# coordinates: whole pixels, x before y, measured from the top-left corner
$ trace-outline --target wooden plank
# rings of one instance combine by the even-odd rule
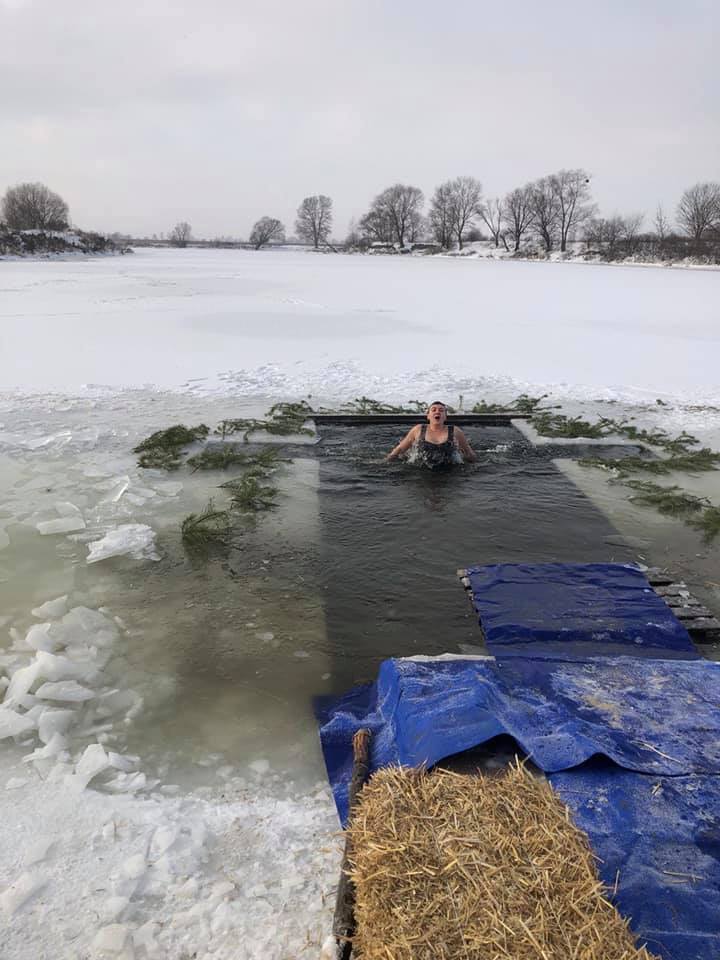
[[[410,425],[426,422],[425,413],[413,414],[314,414],[307,418],[318,424],[366,425],[389,424],[405,424]],[[451,424],[483,425],[488,426],[510,426],[513,419],[529,419],[530,415],[508,412],[493,414],[480,414],[464,413],[448,415],[447,422]]]
[[[677,607],[696,606],[702,606],[701,602],[691,596],[687,597],[676,595],[668,596],[662,598],[668,606],[673,608]]]
[[[664,569],[656,567],[650,567],[644,572],[650,583],[666,584],[673,583],[673,578]]]
[[[660,596],[664,598],[667,597],[690,596],[689,592],[685,583],[682,582],[678,583],[674,583],[668,586],[660,586],[654,587],[655,592]]]
[[[708,609],[702,606],[691,607],[675,607],[671,610],[677,618],[681,620],[691,620],[713,618],[713,613]]]
[[[333,930],[338,950],[337,954],[338,960],[349,960],[352,952],[352,941],[355,931],[355,918],[354,914],[355,898],[355,887],[349,875],[349,861],[351,854],[351,844],[347,834],[336,900],[336,904],[333,922]],[[369,730],[361,729],[356,732],[353,738],[353,765],[349,790],[349,810],[351,816],[356,804],[358,795],[369,774],[369,747],[371,735]]]
[[[693,619],[685,625],[689,632],[693,633],[698,632],[720,632],[720,620],[713,617],[708,618],[701,618]]]

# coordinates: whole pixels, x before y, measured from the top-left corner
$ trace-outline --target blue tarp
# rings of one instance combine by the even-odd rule
[[[612,899],[622,914],[631,918],[631,926],[652,952],[668,960],[718,960],[720,956],[720,778],[715,776],[656,777],[622,770],[608,763],[550,775],[551,784],[571,810],[575,823],[588,834],[596,856],[601,879],[613,893]]]
[[[695,659],[699,656],[687,632],[664,601],[651,589],[642,571],[629,565],[608,563],[576,564],[549,563],[533,564],[506,564],[470,567],[467,571],[474,605],[489,649],[497,658],[522,657],[583,660],[595,656],[626,656],[671,659]]]
[[[476,659],[387,660],[380,667],[377,684],[356,689],[344,697],[319,705],[320,734],[330,780],[343,823],[347,813],[347,791],[352,765],[351,743],[354,732],[364,725],[373,731],[372,770],[391,764],[431,766],[449,756],[473,748],[501,734],[510,735],[541,769],[549,773],[577,766],[595,755],[606,756],[623,768],[658,775],[720,773],[720,664],[707,661],[654,661],[619,658],[579,662]]]

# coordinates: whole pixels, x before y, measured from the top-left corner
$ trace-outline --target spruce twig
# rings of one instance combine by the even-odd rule
[[[680,516],[697,513],[710,506],[710,501],[706,498],[693,495],[684,491],[677,485],[664,487],[651,481],[647,481],[635,479],[626,479],[624,484],[637,492],[629,498],[631,502],[654,507],[663,515]]]
[[[163,430],[155,432],[145,439],[133,449],[133,453],[139,453],[138,466],[142,468],[155,468],[171,470],[177,469],[181,463],[181,457],[183,448],[198,440],[205,438],[209,432],[209,428],[205,424],[201,424],[196,427],[189,427],[179,424]]]
[[[226,540],[229,533],[230,523],[230,514],[228,510],[219,510],[214,506],[214,502],[211,498],[204,510],[199,514],[191,513],[182,521],[181,528],[182,539],[187,545],[196,546],[213,542],[222,542]]]
[[[706,508],[699,517],[688,520],[689,524],[703,533],[703,539],[706,544],[712,543],[720,534],[720,507],[712,505]]]

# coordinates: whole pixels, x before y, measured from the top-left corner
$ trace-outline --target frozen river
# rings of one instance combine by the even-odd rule
[[[0,263],[0,700],[0,815],[14,842],[0,850],[0,910],[8,920],[2,960],[63,956],[69,960],[314,957],[327,930],[337,867],[334,816],[317,743],[311,698],[371,677],[383,655],[468,650],[477,638],[453,570],[467,562],[503,559],[634,559],[662,562],[670,548],[688,576],[706,574],[717,558],[691,530],[630,505],[595,475],[533,455],[511,435],[477,434],[482,466],[441,487],[378,462],[394,438],[381,433],[363,441],[336,438],[335,455],[323,460],[301,450],[278,472],[279,510],[240,531],[227,549],[202,557],[188,555],[179,536],[180,520],[220,494],[216,474],[140,470],[131,449],[147,434],[179,422],[214,425],[227,416],[259,415],[275,400],[345,401],[363,395],[396,402],[464,396],[466,406],[548,390],[572,412],[609,412],[719,443],[720,272],[427,258],[327,256],[278,252],[152,250],[114,259]],[[131,532],[136,551],[89,562],[116,539],[128,547]],[[708,477],[689,482],[720,500]],[[468,525],[457,503],[472,503],[474,524]]]
[[[0,355],[3,359],[3,388],[76,391],[82,384],[176,387],[189,381],[209,388],[226,387],[245,395],[331,393],[340,396],[381,394],[402,399],[439,388],[449,396],[527,384],[559,386],[575,395],[639,397],[674,395],[711,401],[720,399],[716,363],[720,333],[720,271],[608,266],[577,263],[494,262],[469,259],[313,255],[308,253],[187,250],[141,250],[132,256],[91,260],[0,263]]]

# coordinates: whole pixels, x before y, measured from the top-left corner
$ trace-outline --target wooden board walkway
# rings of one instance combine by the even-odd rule
[[[720,619],[691,594],[683,581],[675,581],[671,576],[656,568],[650,568],[645,574],[651,587],[666,603],[680,622],[685,626],[693,641],[702,644],[714,643],[720,641]],[[471,601],[471,585],[465,569],[458,569],[457,574]]]
[[[424,413],[412,414],[348,414],[332,413],[330,414],[313,414],[307,418],[318,424],[367,425],[392,424],[406,424],[410,425],[426,422],[426,417]],[[464,413],[451,414],[447,416],[447,423],[486,426],[512,426],[511,420],[525,420],[530,418],[530,414],[522,414],[513,412],[501,413],[482,414]]]

